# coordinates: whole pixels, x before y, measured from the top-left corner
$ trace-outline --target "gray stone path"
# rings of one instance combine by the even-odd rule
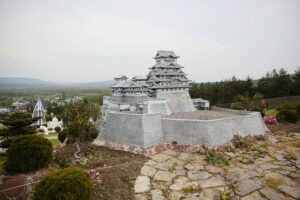
[[[141,174],[137,179],[135,185],[135,199],[140,200],[164,200],[193,200],[200,199],[207,200],[218,199],[257,200],[279,200],[283,199],[287,200],[300,199],[300,152],[299,148],[300,138],[300,133],[294,133],[284,136],[279,136],[271,135],[269,141],[256,141],[253,145],[265,149],[267,153],[262,156],[251,161],[253,153],[242,150],[236,150],[234,153],[225,151],[225,155],[231,159],[230,166],[214,166],[206,162],[204,153],[182,153],[171,150],[166,150],[151,157],[149,161],[145,163],[141,170]],[[292,158],[285,155],[289,151]]]

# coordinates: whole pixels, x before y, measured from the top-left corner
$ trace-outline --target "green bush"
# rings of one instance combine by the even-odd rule
[[[229,165],[229,161],[227,157],[221,152],[215,151],[217,150],[210,149],[206,149],[205,156],[205,160],[209,163],[215,165],[215,164],[220,165]]]
[[[89,200],[91,196],[92,188],[92,182],[90,176],[87,172],[82,169],[78,168],[66,168],[61,170],[55,171],[51,173],[47,176],[38,184],[36,188],[33,196],[33,200],[54,200],[52,199],[59,200]]]
[[[61,131],[61,127],[57,126],[53,129],[58,133]]]
[[[299,103],[296,107],[296,112],[297,110],[298,115],[300,115],[300,105]]]
[[[58,134],[58,138],[61,143],[63,143],[67,137],[69,132],[70,131],[66,128],[64,129],[60,132]]]
[[[235,134],[237,135],[234,135],[234,137],[232,141],[235,148],[244,149],[248,149],[253,145],[247,140],[248,139],[241,136],[239,134]]]
[[[52,128],[48,128],[49,131],[52,131],[54,129]]]
[[[7,171],[16,172],[27,172],[31,171],[47,166],[52,159],[52,146],[51,142],[47,139],[41,136],[33,135],[23,135],[25,136],[20,136],[13,138],[10,146],[7,151],[7,160],[4,165],[4,167]]]
[[[295,123],[299,120],[299,116],[297,112],[293,110],[282,110],[277,114],[277,118],[279,122],[284,122]]]

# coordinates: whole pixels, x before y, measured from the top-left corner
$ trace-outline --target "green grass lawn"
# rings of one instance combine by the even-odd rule
[[[53,145],[54,146],[55,146],[59,144],[61,144],[59,140],[57,139],[49,139],[49,140]]]

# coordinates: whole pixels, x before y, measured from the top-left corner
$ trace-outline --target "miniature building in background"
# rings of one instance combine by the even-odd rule
[[[46,124],[45,115],[46,111],[43,106],[41,100],[39,99],[36,104],[33,111],[32,116],[32,118],[37,117],[41,118],[36,122],[32,125],[42,126],[45,122]]]

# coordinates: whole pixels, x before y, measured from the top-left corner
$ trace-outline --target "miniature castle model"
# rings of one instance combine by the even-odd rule
[[[104,96],[101,111],[103,120],[99,127],[100,133],[95,142],[104,141],[141,147],[146,148],[159,144],[177,142],[183,144],[200,144],[215,145],[220,144],[232,139],[233,135],[239,133],[240,135],[257,134],[264,134],[266,127],[259,113],[248,113],[241,111],[218,109],[218,111],[197,111],[194,105],[207,107],[209,106],[209,102],[201,99],[194,100],[194,104],[189,94],[189,81],[186,74],[182,71],[183,67],[177,63],[178,56],[172,51],[158,51],[154,58],[156,63],[151,67],[147,77],[140,77],[136,76],[129,80],[126,76],[120,76],[115,78],[115,84],[112,88],[112,97]],[[206,115],[203,119],[203,113],[212,117],[208,121]],[[219,116],[223,116],[223,118],[213,118],[214,115]]]
[[[37,119],[39,120],[32,125],[34,125],[41,126],[46,122],[45,117],[46,110],[44,108],[40,99],[39,99],[36,104],[33,111],[32,116],[32,118],[38,117],[41,119]]]
[[[186,76],[186,75],[182,70],[183,66],[177,64],[177,58],[180,58],[172,51],[158,51],[155,57],[155,66],[150,67],[150,71],[147,77],[134,77],[130,80],[125,76],[120,76],[115,78],[115,84],[112,88],[112,96],[109,102],[116,102],[119,107],[119,111],[139,111],[143,113],[149,113],[160,112],[164,114],[168,114],[180,112],[187,112],[196,111],[188,92],[189,88],[189,81]],[[107,104],[109,108],[112,108],[111,104]]]

